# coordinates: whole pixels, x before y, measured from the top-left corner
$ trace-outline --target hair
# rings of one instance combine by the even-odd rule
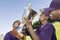
[[[20,20],[15,20],[17,21],[14,21],[13,26],[15,23],[19,23],[20,25]]]

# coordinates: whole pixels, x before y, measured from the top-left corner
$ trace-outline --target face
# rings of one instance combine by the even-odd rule
[[[48,18],[43,12],[40,16],[39,20],[42,21],[49,19]]]
[[[50,12],[50,18],[53,20],[60,20],[60,8],[59,10],[55,10]]]
[[[18,28],[20,24],[21,23],[17,22],[13,25],[15,27],[13,28]]]

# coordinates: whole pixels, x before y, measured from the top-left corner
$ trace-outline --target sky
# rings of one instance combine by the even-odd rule
[[[49,6],[51,2],[51,0],[0,0],[0,34],[5,34],[10,31],[12,30],[12,25],[15,20],[21,20],[26,6],[30,3],[32,4],[32,8],[39,14],[40,14],[40,10],[39,12],[40,9],[49,7]],[[33,20],[35,21],[38,17],[37,17]]]

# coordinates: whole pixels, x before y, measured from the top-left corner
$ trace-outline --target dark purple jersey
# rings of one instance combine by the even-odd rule
[[[11,35],[11,31],[9,32],[5,35],[4,40],[17,40],[19,39],[12,34]]]
[[[54,26],[50,23],[48,22],[47,24],[43,26],[43,29],[40,25],[36,31],[36,33],[40,38],[40,40],[57,40],[56,37],[55,30]]]

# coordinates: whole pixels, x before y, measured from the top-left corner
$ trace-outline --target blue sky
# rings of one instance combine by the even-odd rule
[[[44,8],[49,7],[51,0],[0,0],[0,34],[4,34],[11,30],[12,30],[12,23],[16,20],[20,20],[22,17],[23,13],[25,9],[24,9],[30,2],[32,4],[32,8],[38,12],[38,14],[40,14],[39,10],[42,8]]]

